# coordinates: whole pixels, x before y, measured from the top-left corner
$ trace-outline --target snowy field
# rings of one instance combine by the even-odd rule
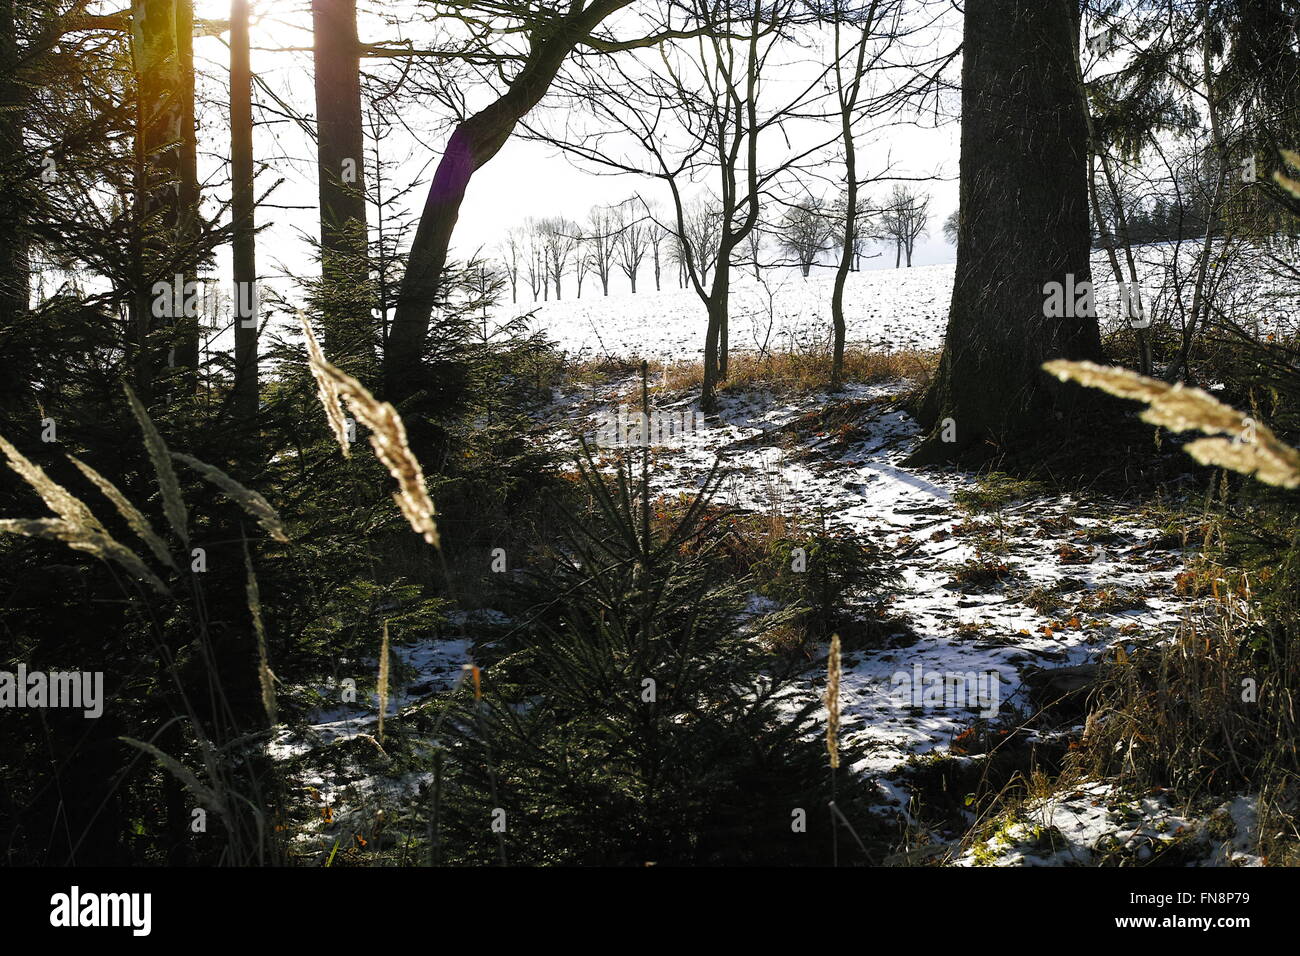
[[[648,359],[697,360],[702,354],[706,312],[693,289],[666,288],[657,294],[643,275],[639,294],[612,290],[608,299],[600,294],[599,284],[584,284],[583,298],[537,305],[535,327],[542,329],[566,351],[578,359],[636,356]],[[906,269],[851,273],[844,292],[848,342],[890,349],[935,349],[941,346],[953,279],[952,263]],[[830,306],[833,277],[828,270],[805,279],[795,270],[770,270],[763,286],[749,274],[736,278],[729,322],[731,347],[742,350],[807,348],[824,342],[831,327]],[[534,308],[530,303],[514,307],[520,312]]]
[[[664,290],[656,292],[648,269],[641,274],[639,294],[630,294],[619,276],[608,298],[590,277],[585,281],[581,300],[574,297],[573,280],[568,278],[563,301],[532,304],[525,291],[519,304],[506,303],[498,311],[497,320],[532,311],[534,329],[541,329],[576,360],[634,356],[650,360],[697,361],[702,357],[706,312],[693,288],[677,289],[675,274],[663,276]],[[849,343],[886,351],[938,350],[942,345],[956,266],[949,264],[856,272],[849,275],[845,291],[846,337]],[[762,284],[749,273],[738,270],[732,292],[729,341],[733,350],[811,350],[828,347],[831,327],[832,269],[822,268],[805,280],[795,269],[767,269]],[[1184,286],[1194,271],[1195,243],[1186,243],[1176,257],[1173,245],[1151,245],[1135,250],[1143,301],[1155,316],[1164,316],[1173,304],[1164,276]],[[1265,321],[1271,330],[1296,327],[1297,301],[1277,299],[1277,292],[1251,275],[1228,277],[1236,290],[1230,299],[1240,320],[1249,325]],[[1091,260],[1099,314],[1104,330],[1119,321],[1120,304],[1107,255],[1097,251]]]

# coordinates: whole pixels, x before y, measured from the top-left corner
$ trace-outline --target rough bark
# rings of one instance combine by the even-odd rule
[[[318,296],[321,313],[323,346],[330,359],[365,377],[374,355],[371,309],[375,303],[369,280],[367,217],[364,188],[364,146],[360,84],[360,45],[357,32],[355,0],[312,0],[313,27],[322,280]]]
[[[1100,359],[1101,349],[1096,315],[1045,317],[1045,284],[1090,281],[1086,125],[1074,75],[1074,47],[1078,40],[1078,8],[1072,3],[1034,0],[967,0],[965,10],[958,250],[953,299],[940,367],[919,409],[922,422],[933,430],[912,459],[917,463],[952,458],[980,445],[992,445],[1042,432],[1070,412],[1075,395],[1052,382],[1039,366],[1049,358]]]
[[[13,370],[28,367],[29,357],[16,355],[18,348],[28,351],[25,344],[12,341],[26,337],[16,334],[26,317],[30,294],[30,269],[25,210],[21,185],[28,172],[14,161],[23,155],[24,126],[27,100],[24,89],[17,76],[19,57],[16,33],[14,0],[4,0],[0,5],[0,148],[5,169],[4,181],[0,183],[0,328],[10,333],[0,338],[0,363],[12,371],[0,375],[0,410],[14,410],[29,387]]]
[[[256,298],[255,212],[252,97],[248,20],[249,0],[231,0],[231,62],[230,71],[232,186],[232,219],[233,223],[232,254],[235,312],[235,356],[234,413],[240,420],[251,421],[258,411],[258,336]]]
[[[184,318],[165,308],[166,315],[154,316],[155,282],[173,282],[175,255],[181,220],[182,142],[185,117],[193,112],[184,107],[182,91],[189,88],[181,76],[175,0],[135,0],[132,9],[132,51],[137,92],[135,241],[136,251],[136,286],[133,304],[134,373],[138,390],[146,401],[153,393],[156,374],[175,356],[172,352],[174,326]],[[164,320],[172,327],[165,336],[161,335]]]

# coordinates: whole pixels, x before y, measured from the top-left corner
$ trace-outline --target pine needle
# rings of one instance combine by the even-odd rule
[[[1264,483],[1290,489],[1300,487],[1300,452],[1279,440],[1271,430],[1199,389],[1152,379],[1126,369],[1103,366],[1093,363],[1058,360],[1043,364],[1044,369],[1064,381],[1074,381],[1119,397],[1143,402],[1149,406],[1140,416],[1144,421],[1179,432],[1196,430],[1215,437],[1193,441],[1184,448],[1197,462],[1228,469],[1251,476]]]
[[[222,470],[183,453],[172,452],[170,456],[189,466],[214,485],[252,517],[277,541],[288,543],[289,539],[279,515],[263,496],[241,484]]]

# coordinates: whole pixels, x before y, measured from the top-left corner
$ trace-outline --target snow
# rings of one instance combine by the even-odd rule
[[[1001,715],[1028,707],[1022,675],[1026,668],[1083,664],[1117,641],[1132,642],[1134,634],[1168,633],[1185,609],[1172,584],[1182,564],[1179,555],[1142,549],[1158,533],[1118,507],[1090,518],[1080,513],[1091,505],[1066,496],[1046,495],[1005,508],[1001,515],[1006,551],[998,557],[1012,567],[1015,585],[979,590],[954,586],[953,568],[977,553],[975,545],[951,532],[967,518],[954,501],[956,491],[976,488],[976,477],[953,471],[920,471],[901,464],[920,434],[915,421],[887,400],[899,386],[854,387],[836,397],[820,394],[791,399],[768,393],[722,394],[716,426],[684,436],[680,444],[657,450],[650,480],[655,492],[668,496],[697,491],[716,456],[723,464],[720,503],[741,511],[825,514],[829,525],[848,528],[877,542],[897,561],[903,582],[891,596],[890,612],[907,620],[914,634],[878,650],[859,650],[846,655],[840,693],[843,740],[862,746],[868,754],[853,770],[877,775],[898,770],[908,758],[943,750],[979,716],[978,707],[910,708],[893,687],[893,675],[920,667],[924,673],[996,675],[1002,692]],[[856,423],[863,437],[849,447],[795,461],[780,439],[804,416],[837,401],[874,401]],[[1048,586],[1068,579],[1085,596],[1104,588],[1129,590],[1142,596],[1142,609],[1044,615],[1016,597],[1033,586]],[[584,394],[563,425],[568,433],[591,429],[599,410],[619,389]],[[1077,536],[1102,520],[1119,545],[1089,546]],[[1088,564],[1063,564],[1059,554],[1066,544],[1092,557]],[[820,697],[824,664],[809,672],[806,693]],[[1044,532],[1049,519],[1078,514],[1077,526]],[[801,436],[800,454],[828,446],[828,439]],[[1077,626],[1060,626],[1062,618],[1079,620]]]
[[[542,330],[576,360],[634,356],[649,360],[698,361],[702,355],[706,312],[693,288],[676,288],[676,273],[664,270],[662,291],[655,292],[649,273],[643,274],[638,295],[622,290],[603,297],[598,283],[586,282],[579,300],[570,282],[562,301],[504,303],[495,311],[498,322],[531,311],[534,328]],[[851,272],[845,287],[846,340],[850,343],[888,351],[935,350],[942,348],[956,265],[949,263],[905,268]],[[796,269],[765,269],[762,283],[743,270],[734,271],[729,320],[730,348],[747,351],[811,349],[828,341],[833,269],[820,269],[805,280]],[[1180,249],[1173,244],[1151,244],[1134,250],[1142,299],[1148,315],[1164,316],[1174,303],[1167,282],[1176,276],[1181,285],[1193,272],[1198,243],[1184,243]],[[1233,314],[1249,326],[1296,328],[1297,301],[1282,297],[1262,276],[1256,256],[1247,256],[1247,266],[1223,281],[1235,283]],[[1104,330],[1116,327],[1121,310],[1119,293],[1106,252],[1094,250],[1091,261],[1097,311]]]
[[[722,393],[718,415],[705,427],[653,453],[652,489],[665,496],[695,492],[717,459],[722,465],[721,503],[745,512],[814,514],[875,541],[897,566],[901,581],[889,598],[890,615],[907,623],[881,647],[846,651],[840,693],[842,742],[862,754],[851,770],[874,777],[883,798],[903,820],[911,822],[905,767],[919,757],[954,755],[953,740],[982,720],[978,701],[917,707],[897,686],[898,674],[979,675],[1001,691],[994,724],[1031,710],[1024,676],[1035,669],[1084,664],[1114,646],[1167,638],[1191,605],[1174,587],[1185,557],[1150,517],[1119,502],[1036,492],[993,513],[972,513],[959,506],[959,493],[980,487],[975,476],[955,471],[917,470],[902,463],[920,435],[916,423],[894,402],[904,383],[852,386],[838,394],[784,395],[769,391]],[[692,290],[602,297],[588,285],[583,300],[540,305],[534,320],[575,357],[615,356],[696,360],[702,348],[704,312]],[[849,341],[890,349],[941,348],[954,267],[941,265],[851,274],[846,301]],[[1109,785],[1094,782],[1040,801],[982,848],[979,861],[1017,864],[1085,862],[1101,840],[1121,831]],[[762,288],[751,280],[737,288],[730,330],[733,347],[807,348],[829,329],[829,277],[795,278],[781,279],[769,307]],[[470,641],[422,638],[396,650],[419,676],[393,695],[389,715],[452,687],[471,651]],[[627,393],[631,380],[557,391],[543,442],[575,450],[579,433],[594,437],[598,421]],[[284,731],[271,748],[282,759],[372,732],[377,716],[373,700],[317,713],[306,730]],[[1141,803],[1141,812],[1158,823],[1142,824],[1124,836],[1139,856],[1187,822],[1156,801]],[[809,416],[845,401],[856,405],[852,443],[805,430]],[[962,583],[955,574],[965,561],[990,558],[989,539],[999,540],[994,558],[1007,565],[1008,579],[981,587]],[[811,665],[788,704],[823,697],[826,664]],[[1029,591],[1055,587],[1063,607],[1046,614],[1027,603]],[[654,394],[653,401],[662,409],[695,410],[693,395]],[[1224,849],[1222,859],[1250,862],[1243,842]],[[754,594],[745,615],[771,612],[771,602]],[[1231,810],[1241,832],[1248,831],[1249,806]],[[1132,598],[1112,607],[1097,595],[1117,593]],[[973,848],[959,862],[976,862]],[[1043,850],[1041,834],[1055,834]]]

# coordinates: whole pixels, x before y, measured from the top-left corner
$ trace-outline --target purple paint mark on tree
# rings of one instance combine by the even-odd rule
[[[459,126],[452,135],[432,181],[428,198],[428,205],[438,205],[449,201],[457,202],[462,198],[473,171],[473,158],[467,135]]]

